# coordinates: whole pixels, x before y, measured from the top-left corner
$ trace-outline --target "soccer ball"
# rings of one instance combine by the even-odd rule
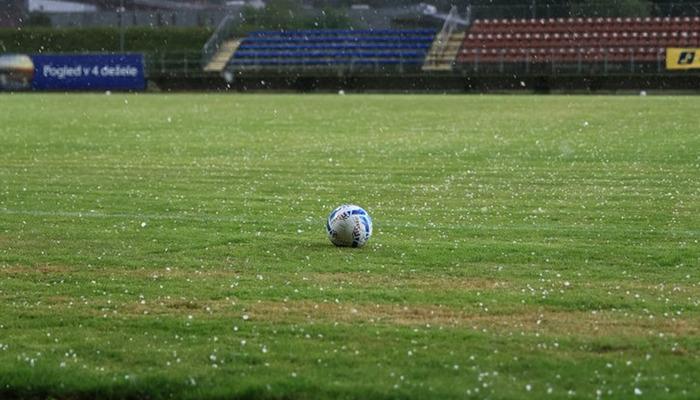
[[[335,209],[329,214],[326,225],[327,234],[331,242],[337,246],[356,247],[362,247],[369,239],[372,233],[372,220],[368,213],[360,207],[355,205],[341,205]]]

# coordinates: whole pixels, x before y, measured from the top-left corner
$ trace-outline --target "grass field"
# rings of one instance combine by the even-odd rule
[[[0,96],[0,398],[359,398],[588,398],[700,398],[700,156],[699,97],[669,97],[221,95],[5,95]],[[347,201],[364,206],[374,218],[375,236],[362,249],[335,248],[325,236],[324,219],[334,207]]]

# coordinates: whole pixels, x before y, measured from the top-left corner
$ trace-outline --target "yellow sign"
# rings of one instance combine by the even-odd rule
[[[700,49],[696,48],[666,48],[666,69],[671,70],[700,69]]]

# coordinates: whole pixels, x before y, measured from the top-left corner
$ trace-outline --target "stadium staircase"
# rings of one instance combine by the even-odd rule
[[[442,28],[435,38],[428,54],[422,68],[423,71],[451,71],[464,39],[465,33],[465,29],[469,23],[468,19],[465,21],[460,18],[457,7],[453,6],[446,17]]]
[[[446,38],[436,38],[432,45],[422,68],[425,71],[451,71],[453,67],[453,64],[461,48],[465,36],[465,32],[455,32],[457,33],[452,33]]]
[[[204,67],[204,72],[220,72],[224,69],[231,58],[240,45],[241,40],[233,39],[224,41],[220,44],[218,50],[211,59]]]
[[[427,29],[345,30],[341,29],[320,29],[316,30],[262,31],[254,32],[244,39],[228,63],[229,68],[237,72],[244,71],[275,71],[282,73],[307,71],[337,73],[341,71],[366,71],[373,72],[393,70],[403,71],[410,70],[419,71],[434,40],[435,30]]]

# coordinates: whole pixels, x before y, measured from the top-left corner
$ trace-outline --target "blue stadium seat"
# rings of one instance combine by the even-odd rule
[[[286,67],[290,68],[309,66],[335,68],[345,66],[390,66],[394,65],[417,66],[422,65],[437,32],[431,29],[393,29],[371,30],[325,29],[315,30],[263,31],[252,32],[243,40],[228,64],[234,68],[239,67]]]
[[[331,43],[333,44],[317,45],[312,45],[308,44],[300,45],[278,44],[271,44],[259,45],[255,44],[247,45],[242,45],[238,48],[242,50],[272,50],[276,49],[285,50],[299,50],[301,51],[319,49],[319,48],[328,49],[364,49],[368,50],[373,49],[425,49],[424,44],[343,44]]]

